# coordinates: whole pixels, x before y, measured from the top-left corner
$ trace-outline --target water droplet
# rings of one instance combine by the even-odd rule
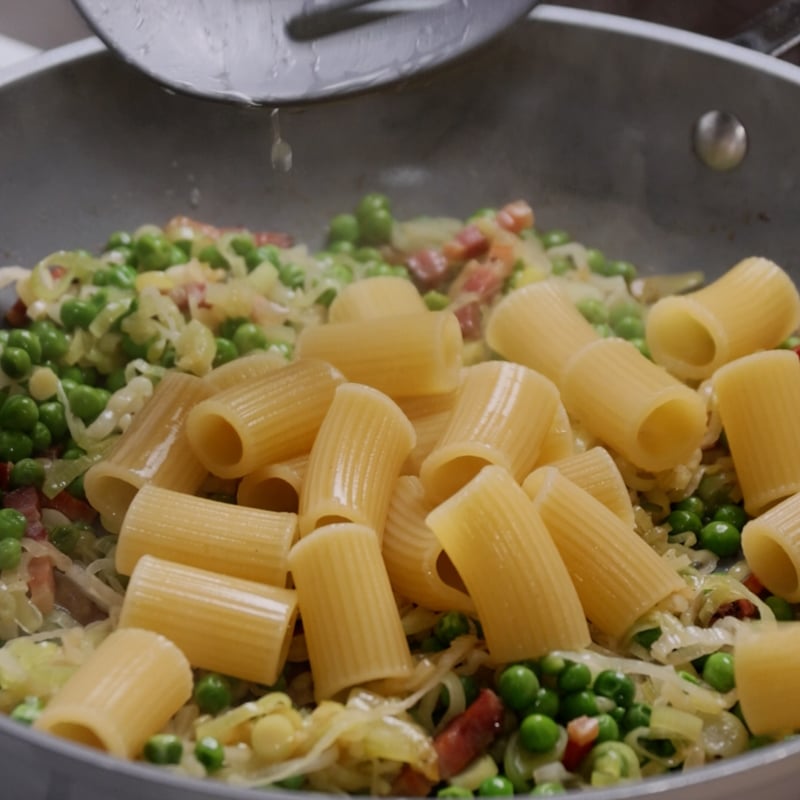
[[[192,208],[196,208],[200,205],[201,197],[201,193],[199,188],[195,186],[190,190],[189,197],[189,203]]]
[[[738,166],[746,156],[748,145],[747,132],[740,120],[733,113],[717,110],[711,110],[701,115],[695,123],[692,134],[692,140],[695,153],[706,166],[717,171],[728,171]]]
[[[274,109],[271,113],[271,122],[272,142],[270,156],[273,169],[285,172],[290,171],[292,167],[293,155],[291,146],[286,141],[281,138],[279,115],[279,109]]]

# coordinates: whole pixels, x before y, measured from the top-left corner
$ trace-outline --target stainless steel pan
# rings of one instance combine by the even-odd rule
[[[800,205],[800,69],[743,49],[647,24],[544,6],[534,17],[469,61],[433,77],[388,92],[281,114],[281,130],[294,152],[294,167],[287,173],[271,168],[271,115],[260,109],[237,109],[170,94],[111,59],[94,40],[69,47],[7,74],[0,86],[0,262],[30,264],[56,248],[98,246],[112,230],[185,212],[215,223],[288,230],[300,238],[322,241],[325,219],[351,205],[367,189],[391,194],[399,216],[426,213],[468,214],[476,208],[523,196],[531,201],[543,226],[566,227],[579,239],[637,263],[644,272],[701,269],[714,276],[747,254],[768,255],[800,278],[796,227]],[[252,792],[184,780],[147,767],[125,763],[27,731],[0,718],[1,797],[11,800],[179,800],[253,798]],[[800,761],[800,739],[687,773],[591,794],[597,800],[643,798],[665,800],[749,800],[756,793],[774,800],[796,800]],[[697,118],[713,108],[737,115],[748,133],[748,152],[738,168],[720,173],[705,166],[693,152],[692,131]]]

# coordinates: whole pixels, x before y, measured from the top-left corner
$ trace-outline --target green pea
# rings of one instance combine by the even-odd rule
[[[105,246],[105,250],[109,250],[124,246],[130,246],[133,242],[133,238],[129,232],[122,230],[111,233]]]
[[[617,325],[624,319],[629,317],[642,318],[642,309],[640,305],[633,301],[617,302],[609,311],[609,322],[612,328],[616,329]]]
[[[0,460],[5,461],[15,462],[20,459],[32,457],[33,452],[33,444],[31,438],[24,433],[18,431],[4,430],[0,430]]]
[[[214,673],[209,673],[198,680],[195,685],[193,697],[201,712],[208,714],[216,714],[229,706],[232,701],[231,683],[224,676]]]
[[[501,775],[497,775],[486,778],[482,781],[478,788],[478,796],[510,796],[514,795],[514,789],[513,785],[509,779]]]
[[[359,240],[360,234],[359,222],[354,214],[343,213],[332,218],[329,225],[328,237],[331,242],[342,242],[355,243]]]
[[[639,727],[649,727],[652,710],[649,705],[640,703],[633,703],[626,711],[622,721],[621,727],[622,731],[626,733]]]
[[[539,667],[542,675],[556,676],[565,668],[567,664],[566,660],[559,656],[549,654],[542,657],[539,662]]]
[[[659,639],[663,632],[659,626],[638,631],[633,637],[636,642],[642,646],[648,649]]]
[[[15,509],[9,508],[0,509],[0,540],[8,538],[21,539],[25,534],[27,523],[27,519],[22,513]]]
[[[379,209],[390,210],[391,206],[389,198],[385,194],[373,192],[363,196],[356,207],[356,217],[375,209]]]
[[[213,367],[217,367],[221,365],[229,362],[235,359],[239,356],[239,352],[234,342],[229,339],[222,337],[215,337],[215,343],[216,347],[215,354],[213,361]]]
[[[32,326],[40,342],[42,354],[42,359],[47,360],[57,361],[65,355],[69,348],[69,339],[63,330],[48,322],[38,327]]]
[[[135,255],[133,247],[129,246],[121,246],[104,252],[104,260],[112,266],[109,277],[109,283],[111,283],[111,277],[114,271],[113,267],[125,265],[130,267],[135,261]]]
[[[146,233],[138,237],[134,245],[134,253],[139,271],[156,271],[163,270],[172,265],[173,244],[161,235]]]
[[[629,340],[634,339],[643,339],[645,334],[645,326],[643,320],[637,316],[627,316],[619,319],[614,327],[615,333],[622,338]]]
[[[383,259],[380,251],[372,247],[361,247],[356,250],[353,255],[356,261],[362,263],[373,262],[379,262]]]
[[[303,788],[306,782],[306,776],[301,774],[288,777],[284,779],[275,782],[273,785],[285,789],[292,791],[297,791]]]
[[[528,708],[534,701],[540,686],[539,681],[534,671],[527,666],[520,664],[508,666],[501,674],[498,681],[498,691],[504,703],[510,708],[518,711]]]
[[[675,510],[684,510],[693,513],[697,516],[702,519],[705,513],[705,504],[702,499],[693,495],[679,501],[671,506]]]
[[[64,301],[60,307],[59,316],[62,324],[66,330],[71,331],[78,329],[87,329],[95,318],[98,312],[98,308],[88,300],[77,298],[71,298]]]
[[[552,274],[558,276],[564,275],[574,269],[575,265],[572,259],[569,256],[560,255],[556,256],[550,256],[551,268]]]
[[[782,598],[774,595],[770,595],[765,599],[765,603],[771,608],[775,616],[778,621],[790,621],[795,619],[795,615],[793,607],[789,602]]]
[[[228,269],[230,265],[226,259],[215,245],[208,245],[202,248],[198,254],[198,259],[206,263],[214,269]]]
[[[25,725],[32,725],[40,715],[43,708],[43,703],[38,697],[34,696],[27,697],[12,710],[9,716],[13,720]]]
[[[233,343],[239,354],[245,354],[257,349],[265,349],[267,344],[266,336],[263,330],[254,323],[248,322],[240,325],[236,330],[233,336]]]
[[[434,626],[433,633],[444,645],[448,645],[456,638],[470,633],[470,625],[468,617],[461,612],[455,611],[450,611],[441,615]]]
[[[627,708],[632,704],[635,694],[635,685],[632,679],[619,670],[608,669],[600,672],[595,679],[593,689],[596,695],[612,699],[618,706]],[[660,633],[660,629],[656,629]]]
[[[735,687],[734,664],[734,658],[732,654],[720,651],[709,655],[703,667],[702,672],[703,680],[716,690],[720,692],[726,692],[730,691]]]
[[[164,765],[169,764],[179,764],[183,754],[183,745],[182,741],[178,736],[171,734],[156,734],[148,739],[143,748],[143,754],[146,760],[154,764]]]
[[[49,430],[53,439],[58,440],[62,439],[67,433],[68,429],[64,407],[59,401],[48,401],[39,405],[39,421],[43,423]]]
[[[94,543],[94,532],[88,524],[80,522],[75,522],[57,526],[48,533],[48,539],[56,548],[67,555],[71,555],[80,549],[90,549]]]
[[[107,391],[82,384],[77,386],[67,394],[71,411],[85,423],[89,424],[96,419],[105,407],[110,395]]]
[[[10,396],[0,408],[0,426],[6,430],[28,432],[32,431],[39,418],[39,409],[35,401],[27,395],[19,394]]]
[[[586,689],[591,685],[592,679],[591,672],[588,666],[582,663],[568,663],[562,671],[558,674],[557,683],[558,689],[564,692],[577,692]]]
[[[391,212],[385,208],[375,208],[366,213],[358,215],[358,222],[360,234],[360,240],[365,243],[374,245],[387,243],[390,240],[393,226],[393,218]]]
[[[327,249],[329,253],[352,256],[355,251],[355,246],[352,241],[341,240],[333,241],[328,244]]]
[[[740,550],[741,532],[730,523],[717,521],[709,523],[702,528],[699,535],[699,542],[702,547],[721,557],[727,557],[735,555]]]
[[[32,486],[39,488],[42,486],[45,476],[45,470],[43,464],[38,460],[31,458],[23,458],[15,463],[10,472],[10,479],[11,485],[15,487]]]
[[[564,230],[558,229],[555,229],[540,233],[540,240],[545,249],[548,249],[568,243],[571,241],[571,237],[569,233]]]
[[[619,740],[620,736],[619,726],[614,717],[604,712],[596,717],[598,724],[598,731],[597,742]]]
[[[274,245],[264,245],[256,247],[245,255],[245,261],[247,268],[251,271],[264,262],[272,263],[276,267],[280,266],[279,249]]]
[[[706,472],[703,476],[694,494],[699,497],[705,505],[705,514],[712,514],[719,506],[730,502],[730,492],[731,486],[727,477],[722,472],[714,473],[710,473]]]
[[[378,262],[368,263],[364,271],[364,277],[372,277],[389,276],[393,274],[393,267],[387,263],[380,261]]]
[[[128,264],[120,264],[111,269],[109,279],[109,284],[118,288],[127,290],[135,287],[137,271]]]
[[[246,232],[242,232],[234,235],[230,238],[229,243],[232,250],[239,256],[244,257],[255,249],[255,243],[252,235]]]
[[[111,269],[102,269],[95,272],[92,277],[92,285],[100,287],[104,287],[109,285],[111,278]]]
[[[447,295],[435,290],[430,290],[423,295],[423,300],[429,310],[436,311],[445,309],[450,303],[450,299]]]
[[[559,740],[561,728],[551,717],[539,714],[529,714],[522,721],[519,728],[519,737],[522,744],[529,750],[533,752],[546,752],[552,749]]]
[[[550,781],[537,784],[529,794],[532,796],[554,796],[566,793],[565,787],[559,782]]]
[[[743,508],[739,505],[733,504],[723,504],[716,509],[713,516],[713,521],[725,522],[731,525],[741,531],[749,518]]]
[[[14,569],[20,565],[22,550],[20,541],[15,538],[0,539],[0,570],[7,570]]]
[[[607,323],[609,314],[607,306],[599,299],[592,297],[586,297],[575,303],[578,310],[589,323],[596,324]]]
[[[475,211],[469,218],[470,221],[481,219],[490,219],[496,216],[496,209],[489,207],[484,207]]]
[[[439,652],[445,649],[445,647],[438,638],[432,635],[423,639],[420,644],[420,650],[424,653],[430,653]]]
[[[120,368],[112,371],[106,378],[106,389],[112,393],[112,394],[125,386],[127,382],[124,368]]]
[[[600,250],[593,248],[588,248],[586,254],[588,265],[591,272],[598,274],[606,274],[606,268],[607,264],[605,256]]]
[[[600,337],[605,338],[613,337],[615,335],[613,330],[609,324],[605,323],[600,323],[593,326]]]
[[[616,260],[607,262],[604,275],[613,276],[621,276],[628,282],[634,280],[638,273],[636,267],[630,261]]]
[[[33,364],[40,364],[43,356],[41,342],[36,334],[27,329],[15,328],[10,331],[7,342],[8,347],[17,347],[24,350],[28,353]]]
[[[337,289],[330,287],[317,296],[315,302],[318,304],[327,308],[329,307],[337,295]]]
[[[280,282],[289,288],[296,289],[305,285],[305,273],[301,268],[293,264],[281,264],[278,268],[278,275]]]
[[[31,370],[32,366],[31,358],[27,351],[21,348],[11,347],[6,346],[3,350],[0,356],[0,367],[7,376],[13,379],[21,379],[27,376]]]
[[[702,520],[694,513],[687,510],[677,509],[670,512],[666,521],[670,525],[672,533],[679,533],[690,532],[699,533],[703,525]]]
[[[441,789],[439,789],[436,796],[440,798],[470,798],[474,796],[470,790],[463,787],[455,786],[448,786]]]
[[[232,340],[236,331],[240,326],[249,322],[249,320],[245,317],[231,317],[226,319],[220,324],[219,331],[219,335],[226,339]]]
[[[530,706],[525,709],[525,712],[529,714],[540,714],[555,718],[558,714],[560,703],[558,693],[552,689],[540,686]]]
[[[596,696],[593,691],[587,690],[583,690],[566,694],[562,696],[560,704],[559,715],[563,720],[568,721],[581,716],[596,716],[599,712]]]
[[[772,737],[765,735],[753,735],[749,737],[748,744],[748,748],[751,750],[756,749],[771,744],[775,741]]]
[[[78,499],[85,500],[86,498],[84,479],[84,473],[75,478],[67,485],[66,490],[69,494]]]
[[[651,360],[652,360],[652,355],[649,347],[645,339],[640,337],[635,337],[628,340],[632,344],[637,348],[642,355]]]
[[[224,748],[216,738],[210,736],[206,736],[197,741],[194,749],[194,753],[196,757],[209,773],[215,772],[223,766],[225,757]]]

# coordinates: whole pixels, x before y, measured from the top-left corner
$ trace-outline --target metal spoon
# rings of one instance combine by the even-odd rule
[[[214,99],[248,104],[285,105],[306,103],[375,88],[441,65],[482,44],[527,14],[539,0],[406,0],[402,3],[380,0],[72,0],[105,44],[129,63],[171,89]]]

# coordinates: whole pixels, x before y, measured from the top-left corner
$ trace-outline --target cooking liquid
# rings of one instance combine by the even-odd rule
[[[270,155],[273,169],[278,171],[285,172],[291,171],[293,155],[291,146],[281,137],[279,115],[279,109],[276,108],[271,111],[271,135],[272,139]]]

